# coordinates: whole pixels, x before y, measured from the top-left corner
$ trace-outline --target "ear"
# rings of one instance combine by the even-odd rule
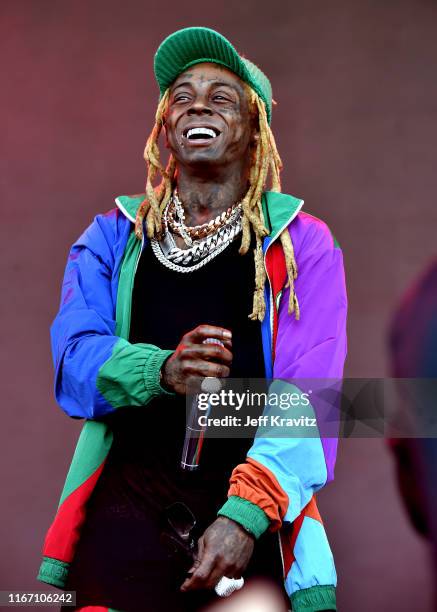
[[[260,138],[260,134],[259,130],[254,130],[252,133],[251,141],[250,142],[251,146],[256,147],[258,144]]]
[[[165,148],[169,148],[168,138],[167,131],[167,127],[165,117],[163,117],[162,120],[162,133],[164,134]]]
[[[260,138],[260,132],[259,119],[258,114],[256,114],[252,113],[250,121],[251,133],[251,137],[250,142],[251,146],[252,146],[256,147]]]

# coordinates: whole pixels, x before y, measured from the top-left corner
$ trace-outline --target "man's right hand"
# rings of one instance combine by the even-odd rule
[[[162,372],[162,383],[164,387],[179,394],[186,394],[190,379],[197,378],[211,377],[224,378],[229,376],[233,356],[231,351],[232,347],[232,334],[229,330],[219,327],[208,325],[200,325],[193,330],[185,334],[174,352],[163,365]],[[214,344],[202,344],[206,338],[213,338],[221,341],[225,347]]]

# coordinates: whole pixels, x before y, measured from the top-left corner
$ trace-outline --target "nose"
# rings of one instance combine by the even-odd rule
[[[190,115],[211,115],[212,111],[208,104],[207,100],[202,96],[198,96],[193,102],[187,112],[189,116]]]

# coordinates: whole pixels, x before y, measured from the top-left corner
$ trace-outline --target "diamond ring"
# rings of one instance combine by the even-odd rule
[[[234,592],[241,589],[244,585],[244,579],[245,578],[241,577],[237,579],[230,578],[223,576],[215,586],[215,591],[218,596],[223,597],[228,597]]]

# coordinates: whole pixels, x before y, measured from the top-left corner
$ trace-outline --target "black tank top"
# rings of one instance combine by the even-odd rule
[[[136,273],[133,294],[130,335],[130,343],[145,342],[167,349],[175,349],[184,334],[198,325],[205,323],[230,329],[233,334],[233,360],[230,376],[236,378],[263,378],[264,370],[260,324],[247,318],[251,311],[254,282],[254,261],[252,253],[242,256],[238,254],[240,240],[237,239],[215,258],[196,271],[184,273],[171,270],[158,261],[149,245],[143,250]],[[244,460],[251,443],[249,439],[205,439],[199,469],[196,473],[182,473],[179,467],[185,433],[186,409],[185,397],[178,396],[173,398],[165,396],[155,399],[143,408],[128,407],[109,414],[108,421],[114,432],[114,444],[111,450],[112,460],[125,464],[128,459],[131,472],[128,479],[141,498],[135,500],[137,512],[139,504],[145,511],[161,512],[162,508],[174,501],[182,501],[197,508],[200,518],[210,519],[211,512],[215,514],[226,498],[229,477],[233,468]],[[142,493],[137,490],[141,482]]]

